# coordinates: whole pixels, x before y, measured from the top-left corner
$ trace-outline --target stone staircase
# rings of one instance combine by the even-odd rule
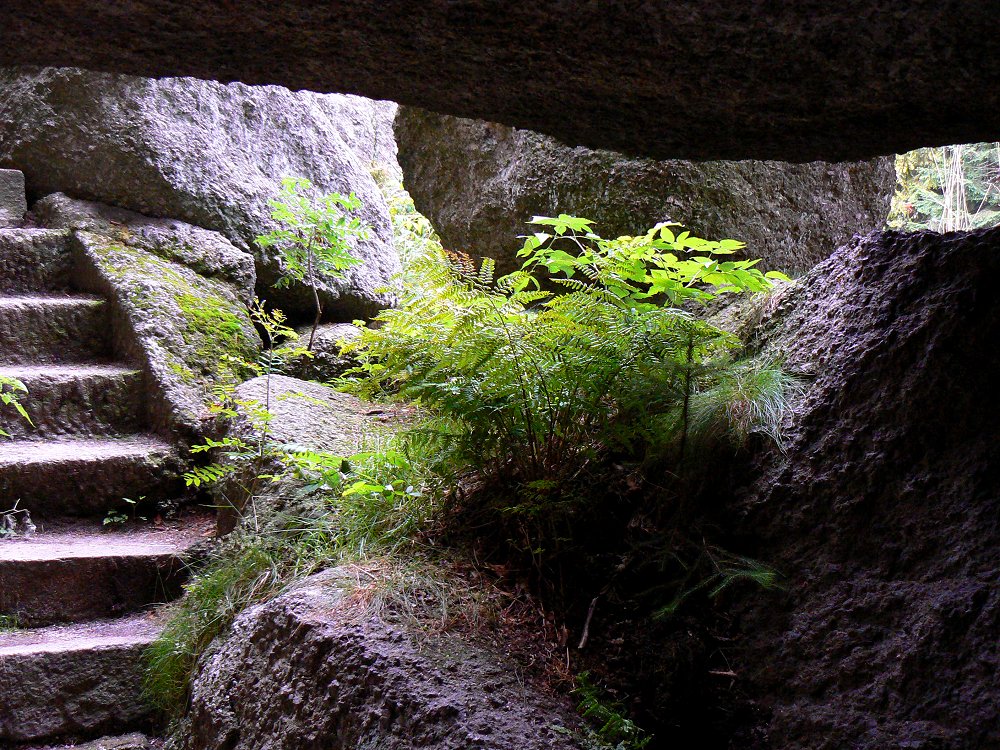
[[[80,741],[148,728],[151,716],[141,697],[141,653],[160,630],[154,605],[178,595],[185,572],[182,556],[208,529],[206,519],[105,531],[101,521],[109,510],[122,508],[123,498],[155,500],[180,494],[177,453],[169,441],[145,432],[144,379],[140,370],[116,358],[111,313],[107,300],[75,291],[74,258],[67,233],[45,229],[0,228],[0,375],[19,378],[30,391],[24,401],[33,426],[6,409],[0,415],[11,438],[0,438],[0,513],[16,507],[30,512],[37,533],[0,538],[0,748]]]

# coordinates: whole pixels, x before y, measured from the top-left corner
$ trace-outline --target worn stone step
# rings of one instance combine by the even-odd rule
[[[156,500],[180,494],[179,460],[172,446],[158,437],[147,435],[135,435],[127,437],[63,438],[49,441],[19,440],[0,442],[0,508],[18,507],[30,511],[35,520],[65,517],[104,516],[109,509],[120,506],[123,498]]]
[[[146,613],[116,620],[0,633],[0,748],[6,744],[53,741],[66,737],[86,739],[148,728],[151,709],[141,699],[143,652],[162,628],[155,616]]]
[[[107,360],[112,356],[112,341],[108,304],[101,298],[82,295],[22,295],[0,297],[0,364],[15,364],[72,363]]]
[[[136,369],[118,365],[88,364],[50,365],[0,365],[0,375],[18,379],[26,385],[29,392],[20,399],[30,417],[30,423],[22,419],[4,419],[4,429],[14,438],[43,438],[70,435],[106,435],[139,432],[145,423],[142,373]],[[7,413],[0,410],[0,420]]]
[[[212,530],[211,518],[185,520],[183,527],[176,524],[157,526],[148,524],[132,529],[103,529],[97,524],[76,524],[49,531],[43,530],[29,538],[15,537],[0,540],[0,615],[11,618],[23,628],[120,616],[155,603],[167,602],[179,595],[188,570],[188,564],[205,532]]]
[[[71,290],[74,271],[74,255],[68,248],[69,233],[64,230],[38,229],[0,229],[0,294]]]

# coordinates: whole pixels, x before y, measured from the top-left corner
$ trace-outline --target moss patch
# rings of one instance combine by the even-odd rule
[[[127,244],[128,239],[120,236],[113,239],[86,232],[82,242],[101,274],[112,286],[155,376],[175,407],[187,411],[185,422],[196,423],[203,410],[213,399],[213,392],[220,384],[238,382],[246,375],[243,363],[254,360],[260,347],[260,340],[234,285],[222,280],[203,276],[193,269],[168,257],[181,255],[181,248],[174,255],[160,247],[153,249]]]

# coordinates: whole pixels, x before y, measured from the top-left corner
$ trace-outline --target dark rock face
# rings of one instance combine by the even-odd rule
[[[248,609],[235,623],[231,637],[204,660],[193,690],[190,718],[191,734],[185,746],[191,750],[226,747],[232,750],[305,750],[309,748],[378,748],[382,750],[405,750],[416,747],[444,750],[558,750],[582,747],[571,735],[577,724],[571,708],[523,686],[513,668],[500,656],[451,636],[415,645],[412,634],[360,613],[343,590],[354,582],[355,572],[331,572],[307,580],[305,584],[267,604]]]
[[[354,97],[295,93],[276,87],[251,87],[185,79],[153,80],[72,70],[6,70],[0,70],[0,163],[23,170],[32,198],[59,191],[154,216],[169,217],[219,232],[241,249],[255,253],[260,296],[291,313],[311,311],[312,292],[298,285],[282,291],[272,288],[281,271],[276,252],[257,249],[253,239],[273,228],[268,201],[276,196],[283,176],[307,176],[321,191],[355,192],[363,204],[359,215],[372,229],[369,239],[356,242],[352,252],[364,262],[350,270],[343,281],[331,279],[324,284],[324,302],[332,319],[366,318],[390,302],[391,297],[379,291],[399,269],[386,203],[370,171],[375,164],[395,165],[391,120],[395,105]]]
[[[606,237],[640,233],[662,220],[680,221],[697,235],[713,239],[729,237],[748,242],[747,256],[763,259],[763,267],[794,272],[806,271],[857,232],[883,227],[896,177],[891,159],[841,164],[813,163],[796,165],[778,162],[717,162],[655,161],[631,158],[612,152],[569,147],[547,136],[486,122],[458,119],[403,106],[396,117],[396,132],[407,185],[417,208],[430,219],[447,248],[497,259],[499,272],[508,272],[519,265],[515,256],[522,243],[517,237],[532,231],[525,223],[533,216],[565,213],[594,219],[598,233]]]
[[[765,352],[784,352],[788,367],[815,378],[791,425],[787,456],[769,455],[731,516],[756,544],[755,555],[774,564],[787,578],[787,590],[778,595],[755,592],[740,605],[744,651],[735,670],[746,677],[771,714],[768,747],[783,750],[877,749],[886,747],[969,750],[1000,746],[1000,520],[1000,404],[995,395],[1000,376],[1000,301],[994,287],[1000,267],[1000,229],[966,234],[870,234],[841,249],[777,303],[777,313],[755,331]]]
[[[26,64],[71,66],[149,76],[183,76],[324,91],[350,92],[545,132],[566,142],[659,158],[841,160],[905,151],[917,146],[996,140],[1000,127],[1000,35],[995,34],[995,5],[974,0],[938,1],[845,0],[836,4],[811,0],[745,3],[668,1],[640,3],[428,0],[418,3],[395,0],[320,4],[310,0],[188,3],[180,0],[104,0],[83,4],[54,0],[7,0],[0,9],[0,65]]]

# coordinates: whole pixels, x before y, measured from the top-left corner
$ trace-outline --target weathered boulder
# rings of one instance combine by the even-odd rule
[[[326,386],[283,375],[258,376],[236,387],[235,396],[240,401],[267,404],[273,418],[268,429],[269,439],[282,443],[292,443],[314,449],[349,455],[357,450],[365,436],[377,431],[380,423],[384,427],[392,423],[392,416],[396,411],[393,407],[366,402],[352,395],[336,391]]]
[[[306,0],[191,3],[180,0],[97,0],[85,4],[54,0],[6,0],[0,7],[0,64],[67,65],[157,77],[184,75],[253,84],[276,83],[295,89],[350,92],[546,132],[566,142],[660,158],[824,160],[858,159],[930,145],[996,140],[1000,127],[1000,37],[995,31],[995,4],[978,0],[908,0],[740,2],[672,0],[618,3],[584,1],[490,0],[361,0],[347,4]]]
[[[107,737],[82,744],[75,744],[71,746],[65,746],[45,748],[30,748],[26,750],[161,750],[162,742],[137,733],[115,737]]]
[[[355,192],[363,204],[359,216],[373,228],[368,239],[356,242],[353,251],[364,263],[351,269],[344,280],[327,280],[322,294],[332,320],[363,318],[386,306],[391,298],[379,290],[399,268],[386,204],[370,172],[374,166],[394,170],[391,119],[395,105],[356,97],[293,92],[277,87],[252,87],[186,79],[154,80],[68,69],[0,69],[0,166],[14,166],[25,173],[29,194],[35,198],[58,191],[155,216],[170,217],[219,232],[241,249],[256,254],[259,295],[292,314],[311,310],[311,293],[299,285],[281,291],[272,287],[281,272],[276,252],[257,249],[253,239],[273,227],[268,201],[276,196],[283,176],[308,177],[321,191]]]
[[[0,169],[0,228],[20,225],[27,210],[24,178],[23,173],[17,170]]]
[[[237,619],[228,637],[202,660],[192,693],[188,750],[228,747],[232,750],[304,750],[308,748],[404,750],[417,747],[439,750],[552,750],[584,747],[574,732],[579,726],[571,706],[524,684],[509,659],[456,635],[424,636],[418,644],[413,633],[365,612],[364,604],[349,592],[357,586],[357,570],[333,570],[309,579],[271,602],[248,609]]]
[[[1000,746],[1000,640],[1000,489],[1000,405],[995,392],[1000,373],[1000,300],[994,286],[1000,267],[1000,228],[969,233],[874,233],[847,244],[798,283],[773,298],[760,323],[746,325],[755,349],[766,356],[781,355],[786,368],[810,378],[809,390],[788,421],[786,452],[763,453],[726,516],[748,553],[783,572],[787,586],[781,593],[753,591],[737,602],[739,633],[731,660],[741,688],[754,696],[768,717],[764,731],[773,750],[894,747],[963,750]]]
[[[554,216],[563,213],[591,218],[602,237],[640,233],[662,220],[680,221],[697,235],[712,239],[735,238],[748,243],[747,255],[763,259],[763,267],[799,273],[815,265],[856,232],[883,227],[895,181],[894,163],[889,159],[840,164],[821,163],[655,161],[565,145],[548,136],[491,123],[444,116],[404,106],[397,112],[396,131],[407,187],[418,209],[430,219],[447,248],[496,259],[501,274],[519,265],[515,255],[521,244],[517,237],[532,231],[525,223],[534,215]]]
[[[214,399],[213,390],[222,382],[241,379],[240,361],[255,360],[261,343],[247,312],[255,281],[253,261],[218,233],[173,220],[154,219],[121,209],[53,194],[37,202],[32,209],[33,220],[46,227],[71,230],[81,262],[84,285],[113,301],[115,317],[126,330],[115,331],[116,345],[132,361],[141,363],[153,397],[148,405],[153,425],[191,440],[202,434],[208,406]]]
[[[364,440],[389,432],[403,421],[403,412],[398,408],[370,403],[349,394],[341,393],[321,384],[283,375],[274,374],[256,377],[237,386],[233,394],[240,415],[224,425],[226,436],[238,438],[255,447],[264,436],[264,426],[258,413],[265,409],[271,416],[266,425],[267,443],[286,445],[348,457],[361,450]],[[294,494],[294,480],[267,486],[256,479],[259,474],[281,474],[283,457],[266,450],[263,463],[255,456],[226,455],[218,459],[234,469],[211,489],[219,511],[217,528],[220,535],[228,534],[236,527],[250,495],[274,509],[288,504]]]

